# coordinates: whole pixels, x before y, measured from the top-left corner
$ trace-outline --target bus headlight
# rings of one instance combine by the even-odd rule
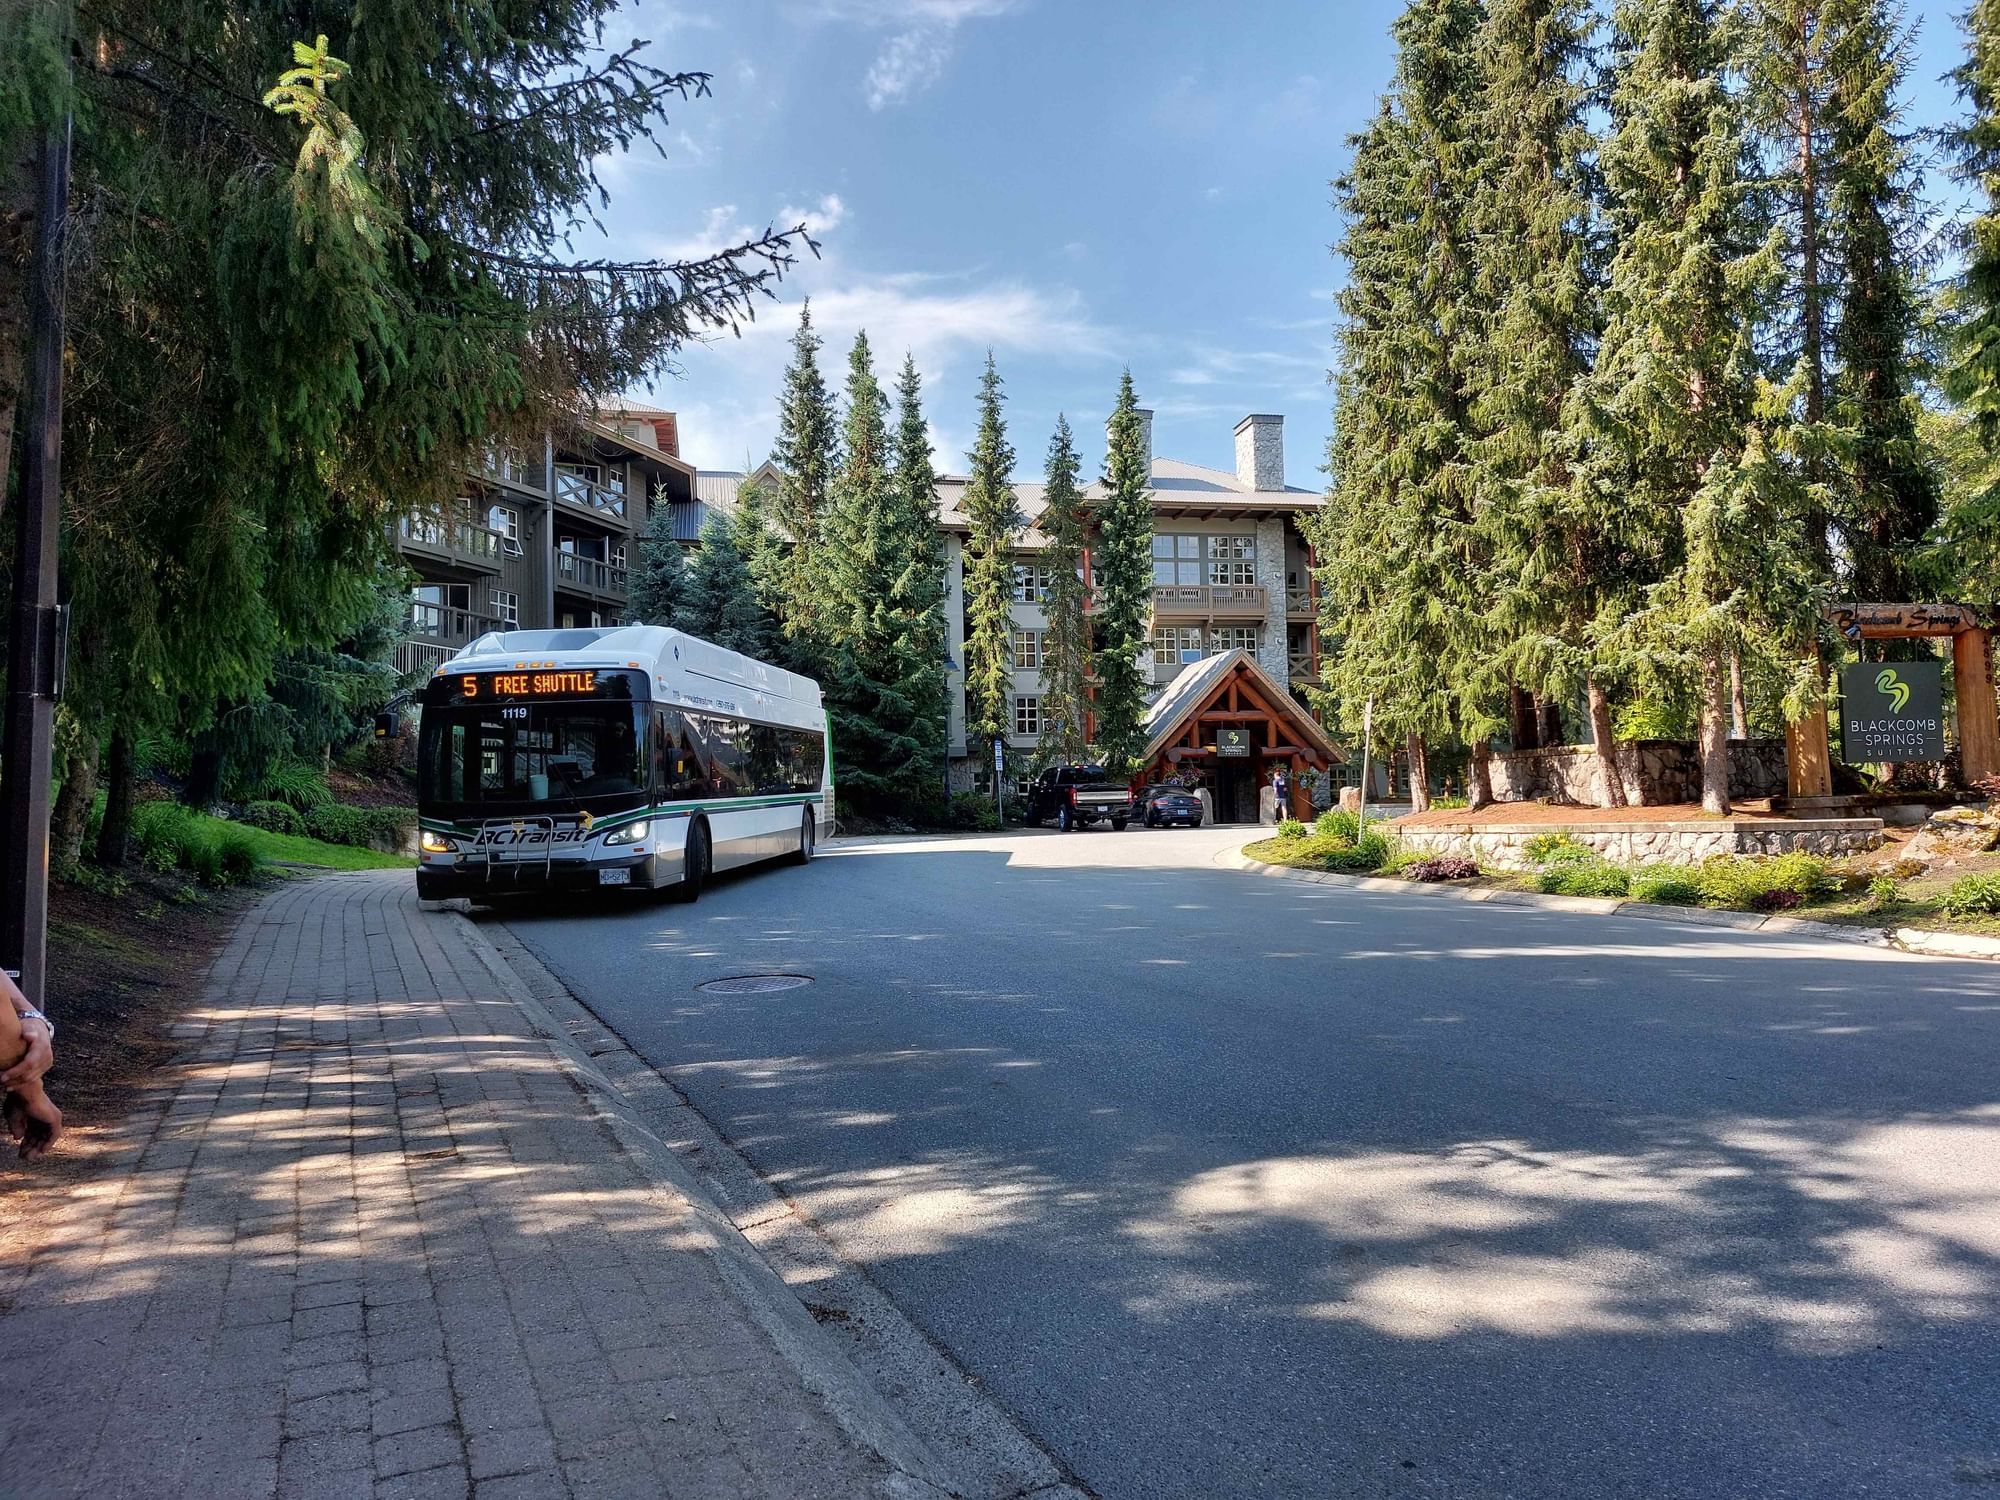
[[[604,842],[607,847],[629,845],[647,837],[650,832],[650,824],[648,820],[642,819],[607,833],[604,838]]]
[[[420,848],[424,853],[457,853],[457,847],[453,841],[433,831],[424,830],[420,838]]]

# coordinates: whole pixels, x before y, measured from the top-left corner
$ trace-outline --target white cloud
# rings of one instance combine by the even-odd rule
[[[642,242],[641,253],[647,258],[672,262],[702,259],[729,247],[757,239],[769,228],[789,230],[803,223],[816,240],[838,227],[847,218],[847,208],[838,194],[826,194],[810,207],[786,205],[766,222],[756,225],[740,216],[737,204],[719,205],[708,210],[701,228],[691,235],[673,239],[655,238]]]
[[[878,111],[922,92],[939,79],[955,53],[958,29],[970,21],[1002,16],[1019,10],[1028,0],[795,0],[791,11],[809,21],[843,23],[892,32],[866,74],[863,88],[870,109]]]
[[[803,223],[812,237],[818,239],[836,229],[846,219],[846,208],[838,194],[828,194],[821,197],[815,207],[807,208],[787,206],[778,211],[778,225],[787,228]]]
[[[953,51],[952,29],[944,27],[925,27],[898,34],[889,41],[870,68],[864,86],[869,109],[877,111],[927,88],[942,75]]]
[[[831,385],[843,380],[847,351],[857,331],[867,330],[879,378],[891,385],[906,351],[913,355],[924,379],[927,413],[936,424],[941,383],[954,372],[977,366],[992,347],[1004,362],[1011,353],[1093,360],[1111,358],[1116,340],[1093,322],[1074,290],[1039,288],[1015,281],[979,284],[967,276],[912,273],[858,276],[826,264],[809,277],[814,326],[825,343],[819,361]],[[795,302],[783,306],[766,306],[740,336],[686,349],[680,360],[684,379],[660,382],[653,393],[658,403],[681,411],[684,454],[703,467],[739,468],[746,451],[761,461],[776,431],[776,397],[798,317]],[[954,446],[948,424],[933,429],[939,468],[962,469],[965,456]]]

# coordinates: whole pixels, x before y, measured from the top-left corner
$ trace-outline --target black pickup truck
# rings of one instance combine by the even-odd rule
[[[1124,830],[1132,813],[1127,788],[1110,780],[1101,766],[1059,766],[1046,769],[1033,782],[1026,810],[1026,822],[1036,827],[1052,819],[1063,832],[1108,819],[1115,830]]]

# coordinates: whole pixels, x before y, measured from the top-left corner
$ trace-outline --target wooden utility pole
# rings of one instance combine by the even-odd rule
[[[45,1000],[52,727],[63,669],[64,617],[57,600],[64,323],[64,249],[69,191],[70,126],[67,118],[48,132],[42,147],[29,279],[30,343],[24,386],[22,482],[16,512],[15,590],[4,729],[4,781],[0,786],[0,965],[16,973],[25,996],[37,1006]]]

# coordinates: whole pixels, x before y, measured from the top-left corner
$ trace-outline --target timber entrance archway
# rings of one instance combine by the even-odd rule
[[[2000,775],[2000,710],[1996,705],[1991,630],[1988,619],[1969,605],[1849,603],[1832,607],[1828,617],[1847,639],[1855,641],[1943,638],[1950,640],[1962,774],[1969,787]],[[1787,787],[1791,801],[1805,804],[1834,797],[1828,718],[1824,707],[1787,726]]]
[[[1207,786],[1218,822],[1257,822],[1263,793],[1280,769],[1290,778],[1290,814],[1303,818],[1312,816],[1311,799],[1302,774],[1309,769],[1324,773],[1347,759],[1308,712],[1244,650],[1238,649],[1185,666],[1153,705],[1146,722],[1148,738],[1137,780],[1146,783],[1174,780]]]

